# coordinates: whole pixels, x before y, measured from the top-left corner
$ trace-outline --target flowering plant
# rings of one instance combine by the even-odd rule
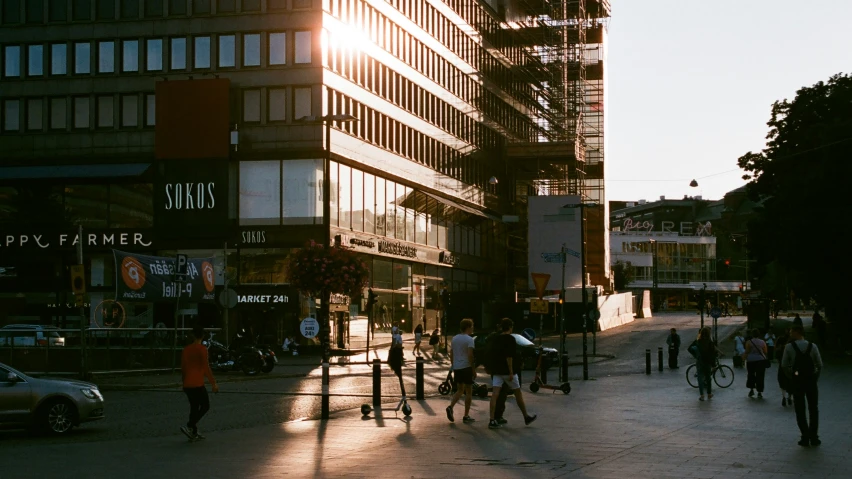
[[[348,295],[359,294],[369,281],[369,271],[365,263],[351,250],[339,247],[327,247],[312,240],[301,249],[291,254],[288,259],[288,278],[292,286],[304,294],[313,297],[335,293]]]

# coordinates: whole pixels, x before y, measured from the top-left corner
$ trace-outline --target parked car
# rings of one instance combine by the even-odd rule
[[[65,338],[61,336],[59,328],[53,326],[26,324],[10,324],[0,328],[0,346],[29,347],[43,346],[58,347],[65,347]]]
[[[74,380],[35,378],[26,375],[0,362],[0,426],[18,426],[39,428],[54,434],[64,434],[80,424],[104,418],[104,398],[95,384]]]
[[[528,370],[532,370],[536,369],[538,358],[540,348],[521,334],[512,333],[523,360],[523,369]],[[484,364],[489,360],[490,356],[488,345],[490,337],[500,333],[491,333],[493,334],[475,336],[474,339],[475,348],[474,353],[477,366]],[[543,347],[544,355],[542,359],[545,368],[558,364],[559,354],[556,349],[548,347]]]

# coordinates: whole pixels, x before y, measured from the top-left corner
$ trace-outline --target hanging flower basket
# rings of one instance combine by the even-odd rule
[[[312,240],[301,249],[291,254],[288,259],[288,279],[292,286],[305,295],[313,297],[320,297],[324,294],[342,294],[349,295],[360,294],[369,281],[369,271],[365,263],[351,250],[339,247],[326,247]]]

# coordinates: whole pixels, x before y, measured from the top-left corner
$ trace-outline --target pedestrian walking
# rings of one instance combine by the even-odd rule
[[[678,369],[678,361],[679,349],[681,345],[681,341],[680,337],[677,333],[675,328],[671,328],[670,334],[667,338],[666,342],[668,346],[668,351],[669,369]]]
[[[819,419],[818,404],[818,380],[823,368],[823,364],[818,347],[804,339],[803,334],[804,328],[800,326],[794,326],[791,331],[791,341],[785,347],[782,362],[782,366],[790,379],[793,392],[797,422],[801,435],[801,440],[797,443],[802,446],[817,446],[821,444],[818,434]],[[808,416],[805,416],[805,402],[807,400]]]
[[[783,368],[779,366],[777,376],[777,381],[782,393],[782,407],[793,404],[792,389],[789,378]],[[778,339],[775,350],[775,357],[778,361],[779,365],[781,365],[786,345],[790,342],[790,335],[789,331],[785,331]]]
[[[815,309],[812,319],[812,326],[817,333],[818,344],[824,348],[826,347],[826,341],[827,323],[819,312],[819,309]]]
[[[202,343],[205,333],[202,326],[196,325],[192,331],[194,341],[183,349],[181,360],[182,384],[190,405],[190,412],[189,419],[186,425],[180,427],[181,432],[187,436],[191,441],[204,439],[203,435],[199,434],[197,424],[209,410],[209,397],[204,383],[205,377],[212,387],[212,393],[218,393],[219,389],[209,365],[207,348]]]
[[[514,364],[517,346],[515,338],[512,336],[513,322],[510,318],[503,318],[501,322],[501,334],[495,340],[495,349],[491,352],[494,356],[494,363],[492,367],[493,378],[492,385],[495,390],[507,384],[514,394],[518,406],[523,415],[526,426],[530,424],[537,419],[537,415],[529,415],[525,404],[518,377],[515,371],[522,368],[523,364]],[[494,429],[502,427],[496,420],[495,412],[498,395],[492,394],[490,406],[490,417],[489,428]]]
[[[397,376],[401,377],[402,372],[401,372],[404,361],[404,356],[402,336],[398,326],[392,326],[391,343],[388,355],[388,364]]]
[[[767,358],[771,361],[775,356],[775,347],[777,338],[771,328],[766,331],[764,337],[764,341],[767,347]]]
[[[432,359],[436,358],[438,353],[438,347],[440,340],[440,336],[438,327],[431,333],[430,337],[429,344],[432,348]]]
[[[799,326],[803,327],[803,321],[799,314],[797,313],[796,312],[793,322],[793,326]]]
[[[712,340],[710,327],[705,327],[700,330],[696,339],[687,350],[696,358],[696,368],[698,376],[698,383],[700,396],[699,401],[705,401],[705,389],[709,400],[713,398],[711,386],[711,371],[714,366],[718,352],[716,347]]]
[[[422,338],[423,330],[423,326],[420,324],[418,324],[414,331],[414,343],[413,352],[417,357],[421,356],[421,350],[420,346]]]
[[[494,417],[498,424],[501,425],[508,423],[504,416],[508,396],[511,391],[509,385],[504,383],[503,387],[497,388],[492,388],[492,395],[497,395]],[[496,340],[501,336],[500,326],[498,325],[493,333],[486,338],[486,351],[492,352],[495,351]],[[494,354],[490,354],[484,363],[487,374],[491,375],[491,380],[489,384],[493,384],[494,377],[493,372]],[[523,364],[523,360],[521,354],[521,350],[516,347],[516,352],[513,360],[513,364]],[[521,371],[519,371],[519,383],[522,382]]]
[[[744,360],[746,361],[747,373],[747,386],[750,390],[748,397],[754,397],[755,389],[757,389],[757,398],[763,398],[762,394],[764,390],[765,371],[768,363],[767,348],[766,343],[760,339],[758,330],[754,328],[751,332],[751,337],[746,343],[746,350]]]
[[[454,422],[454,414],[453,409],[456,403],[465,395],[465,412],[462,420],[466,424],[476,422],[470,415],[470,410],[473,393],[472,383],[476,377],[474,356],[473,319],[465,319],[461,320],[460,327],[461,333],[454,336],[451,342],[450,352],[450,359],[455,381],[458,388],[446,410],[447,416],[450,422]]]
[[[742,368],[744,362],[743,358],[745,354],[745,339],[741,332],[737,332],[734,339],[735,343],[735,354],[733,357],[733,363],[735,367]]]

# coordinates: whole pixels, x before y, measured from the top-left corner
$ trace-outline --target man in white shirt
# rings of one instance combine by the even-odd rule
[[[450,356],[455,382],[457,386],[457,391],[453,397],[450,404],[446,409],[447,416],[450,422],[454,422],[453,406],[460,400],[461,396],[465,393],[465,411],[463,419],[463,423],[473,423],[475,420],[469,416],[472,397],[472,385],[476,375],[474,367],[475,363],[474,356],[473,321],[469,319],[463,319],[460,324],[461,333],[454,336],[451,343]]]

